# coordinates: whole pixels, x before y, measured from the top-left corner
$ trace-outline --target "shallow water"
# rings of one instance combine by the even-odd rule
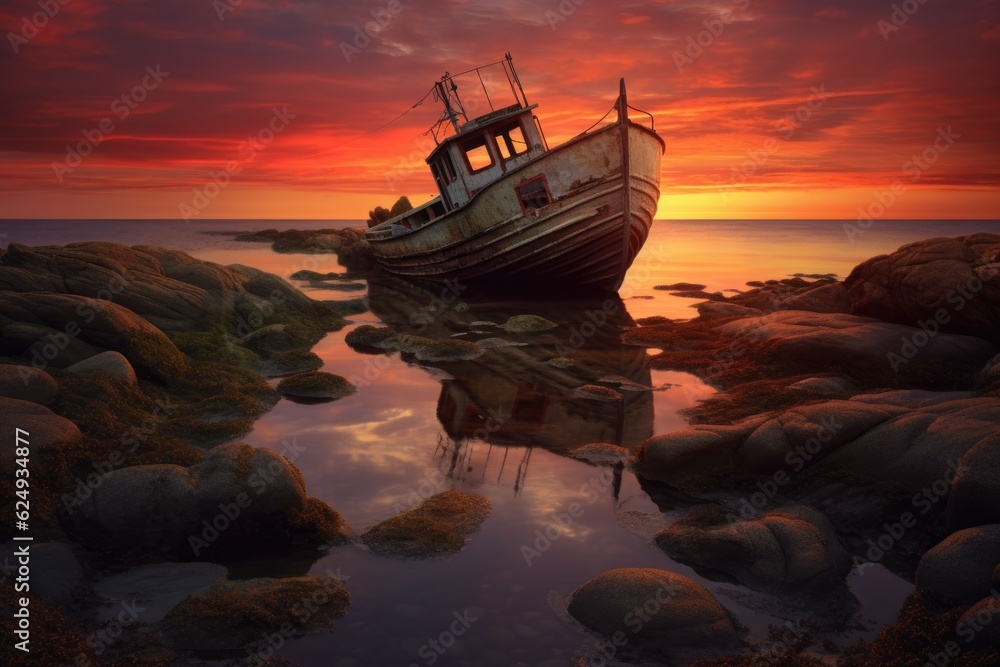
[[[708,581],[649,544],[647,532],[672,520],[628,471],[613,479],[605,470],[564,456],[569,449],[593,442],[612,442],[632,449],[647,436],[685,427],[678,411],[715,391],[690,374],[649,370],[647,351],[622,345],[617,334],[634,319],[654,315],[690,318],[695,300],[672,297],[653,286],[684,281],[707,284],[709,291],[743,288],[745,281],[780,278],[799,272],[845,276],[859,261],[921,238],[1000,230],[998,222],[880,222],[850,244],[840,222],[658,222],[609,314],[603,302],[484,302],[463,291],[436,293],[389,280],[368,287],[372,311],[352,318],[351,327],[329,335],[315,347],[327,370],[353,379],[361,391],[332,404],[304,405],[283,401],[258,421],[247,442],[284,452],[304,473],[309,493],[331,504],[359,532],[434,493],[455,487],[487,495],[494,511],[464,552],[452,559],[412,562],[383,559],[355,546],[337,548],[311,566],[311,573],[335,572],[350,579],[351,608],[334,633],[287,642],[278,653],[305,666],[392,665],[568,665],[575,650],[594,640],[572,628],[560,615],[558,602],[586,580],[608,569],[632,566],[665,568],[688,575],[708,586],[760,640],[769,624],[780,624],[800,614],[735,586]],[[204,231],[347,226],[346,222],[227,221],[223,222],[34,221],[0,223],[4,241],[40,245],[99,240],[166,246],[215,262],[247,264],[286,277],[298,270],[341,271],[332,257],[274,254],[267,244],[240,243]],[[559,328],[530,339],[529,345],[495,349],[473,362],[412,365],[395,356],[357,354],[342,342],[352,326],[383,323],[438,339],[476,329],[507,340],[526,341],[482,322],[502,323],[510,315],[536,312],[559,324]],[[892,622],[911,585],[878,566],[848,580],[862,607],[856,630],[839,637],[844,644]],[[623,403],[604,404],[572,397],[572,388],[608,375],[620,375],[657,391],[626,392]],[[477,619],[441,654],[427,643],[433,637],[449,643],[448,627],[464,613]],[[350,299],[366,294],[303,287],[316,299]],[[553,522],[575,502],[583,506],[583,514],[557,531]],[[578,367],[562,370],[545,363],[557,355],[574,357]],[[266,577],[268,565],[244,573]],[[546,528],[556,539],[540,539]]]

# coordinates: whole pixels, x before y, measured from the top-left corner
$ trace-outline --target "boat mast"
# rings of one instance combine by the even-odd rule
[[[620,276],[614,289],[618,290],[624,281],[625,274],[628,268],[632,220],[630,164],[628,106],[625,79],[620,78],[620,95],[617,103],[618,111],[618,122],[620,126],[622,164],[623,228],[623,240]]]
[[[457,87],[452,80],[450,75],[446,73],[441,80],[435,83],[437,93],[445,107],[445,113],[452,124],[456,134],[460,133],[460,128],[458,120],[459,114],[453,107],[451,101],[450,93],[457,90]],[[446,87],[446,83],[450,84],[451,92]],[[461,115],[465,115],[463,110]]]

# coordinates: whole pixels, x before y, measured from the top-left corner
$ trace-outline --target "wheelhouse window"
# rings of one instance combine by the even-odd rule
[[[551,203],[551,198],[544,175],[540,175],[525,182],[515,188],[518,197],[522,208],[525,213],[539,209]]]
[[[517,120],[494,129],[494,137],[499,154],[504,161],[527,152],[528,148],[527,142],[521,124]]]
[[[476,173],[485,169],[493,165],[494,161],[492,154],[489,150],[486,135],[479,135],[461,143],[462,152],[471,173]]]
[[[441,171],[443,175],[449,183],[453,182],[457,179],[457,175],[451,155],[449,153],[445,152],[442,156],[441,162],[443,166]]]

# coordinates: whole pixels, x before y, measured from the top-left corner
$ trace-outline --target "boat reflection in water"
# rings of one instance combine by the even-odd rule
[[[471,361],[420,363],[437,369],[442,385],[436,412],[446,434],[436,451],[452,477],[462,477],[473,469],[470,460],[476,443],[486,443],[485,457],[501,457],[499,477],[514,475],[515,493],[522,487],[532,447],[541,447],[562,456],[591,443],[608,443],[632,449],[652,434],[654,410],[647,350],[622,344],[622,328],[635,325],[617,295],[553,300],[501,300],[457,286],[421,285],[386,276],[370,279],[369,301],[372,312],[395,331],[440,340],[454,339],[481,342],[489,349],[480,357]],[[521,315],[536,315],[559,325],[551,330],[528,333],[511,333],[500,327],[510,318]],[[600,400],[579,389],[588,385],[602,386],[618,392],[621,398]],[[509,447],[528,448],[522,452],[506,451]],[[504,447],[504,451],[494,453],[493,446]]]

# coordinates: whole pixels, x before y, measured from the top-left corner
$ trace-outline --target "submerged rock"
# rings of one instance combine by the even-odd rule
[[[285,378],[278,383],[277,389],[283,396],[293,399],[310,399],[332,401],[348,396],[357,392],[357,388],[343,377],[329,373],[314,371],[310,371]]]
[[[288,637],[330,632],[336,620],[346,615],[351,596],[339,579],[329,576],[306,576],[280,579],[264,578],[217,582],[205,590],[186,599],[171,610],[159,625],[167,645],[174,650],[203,651],[245,650],[256,654],[268,647],[267,638],[276,633]]]
[[[589,629],[607,638],[614,638],[667,650],[673,647],[708,647],[721,650],[738,648],[742,645],[736,625],[724,607],[706,588],[688,578],[670,571],[648,568],[620,568],[603,573],[584,584],[572,594],[568,607],[570,615]]]
[[[598,401],[609,402],[618,401],[622,399],[622,394],[610,388],[599,385],[583,385],[573,390],[573,397]]]
[[[582,460],[595,465],[622,465],[631,459],[631,452],[626,448],[610,444],[602,443],[594,443],[577,448],[568,453],[570,457]]]
[[[105,602],[104,608],[99,613],[99,617],[112,617],[120,608],[120,603],[129,603],[143,607],[142,622],[149,623],[159,621],[171,610],[188,597],[199,593],[218,581],[226,579],[228,572],[225,566],[209,563],[157,563],[137,567],[101,579],[94,585],[94,590]]]
[[[374,552],[384,556],[422,559],[448,556],[460,552],[490,514],[491,510],[489,501],[482,496],[453,490],[449,490],[430,497],[418,506],[372,527],[361,536],[361,540]]]
[[[852,564],[852,558],[843,547],[825,516],[814,509],[800,506],[781,508],[758,517],[744,518],[729,515],[714,505],[661,531],[655,538],[656,544],[672,557],[695,567],[725,574],[752,588],[768,592],[798,593],[823,591],[842,584]]]
[[[677,283],[666,285],[658,285],[653,287],[654,290],[665,291],[699,291],[704,290],[708,287],[703,284],[690,283],[684,282]]]
[[[510,333],[532,333],[550,330],[557,327],[556,324],[540,316],[528,314],[510,317],[500,328]]]
[[[387,327],[376,327],[369,325],[364,325],[352,331],[345,338],[346,343],[353,348],[361,351],[384,350],[395,350],[408,354],[413,354],[417,360],[433,362],[473,360],[481,356],[487,351],[476,343],[459,339],[436,340],[414,335],[400,334]]]

